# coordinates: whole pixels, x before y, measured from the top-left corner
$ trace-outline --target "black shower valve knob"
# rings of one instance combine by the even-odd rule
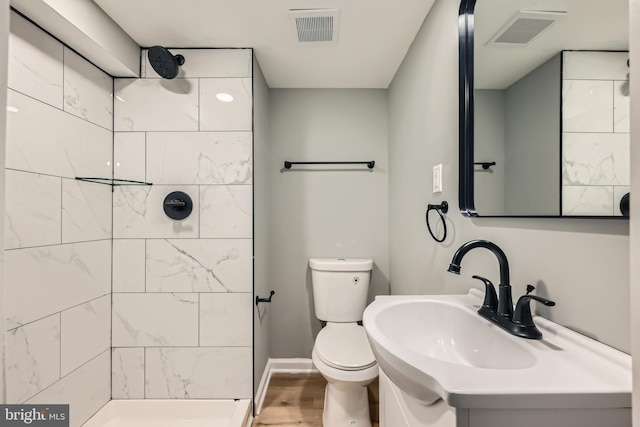
[[[166,215],[173,220],[182,220],[188,217],[191,213],[193,209],[193,202],[189,195],[181,191],[175,191],[166,196],[163,202],[163,208]]]

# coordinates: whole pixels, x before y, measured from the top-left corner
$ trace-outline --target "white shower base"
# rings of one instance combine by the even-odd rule
[[[250,399],[236,400],[150,400],[113,400],[108,403],[83,425],[86,427],[245,427],[250,417]]]

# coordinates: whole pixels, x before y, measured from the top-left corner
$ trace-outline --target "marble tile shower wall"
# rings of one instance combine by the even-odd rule
[[[630,191],[629,85],[627,60],[629,56],[628,52],[563,52],[563,143],[563,215],[621,215],[619,207],[621,198]]]
[[[8,403],[71,403],[71,426],[79,426],[110,399],[110,361],[112,197],[110,187],[76,181],[75,176],[111,176],[112,146],[113,79],[20,16],[12,12],[10,29],[7,121],[6,176],[5,289],[7,325],[6,382]]]
[[[151,181],[153,186],[122,186],[115,189],[113,213],[113,398],[250,398],[252,394],[252,289],[253,285],[252,236],[252,52],[248,49],[185,49],[171,52],[184,55],[186,60],[177,78],[163,81],[151,68],[143,51],[143,79],[115,79],[114,146],[115,178]],[[166,195],[177,190],[186,192],[194,202],[193,214],[181,221],[170,220],[164,213],[162,203]],[[216,94],[231,94],[233,102],[220,101]]]

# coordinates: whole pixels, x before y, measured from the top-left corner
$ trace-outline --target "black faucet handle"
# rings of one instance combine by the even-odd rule
[[[532,299],[537,301],[545,305],[546,306],[554,306],[557,304],[553,301],[536,295],[525,295]]]
[[[519,298],[516,305],[513,316],[513,322],[517,324],[528,326],[533,326],[534,324],[532,317],[530,305],[531,300],[534,300],[543,304],[546,306],[555,306],[555,302],[545,298],[527,293]],[[528,285],[527,290],[530,286],[532,285]]]
[[[542,303],[546,306],[554,306],[555,302],[536,295],[530,295],[530,293],[536,288],[532,285],[527,283],[526,290],[526,295],[524,296],[529,296],[530,298]]]
[[[477,275],[473,275],[472,278],[477,279],[483,282],[485,286],[485,295],[484,300],[482,306],[492,311],[496,311],[498,306],[498,299],[494,285],[491,281],[483,277]]]

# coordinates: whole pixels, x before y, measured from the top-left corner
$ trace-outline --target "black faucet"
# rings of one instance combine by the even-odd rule
[[[450,265],[448,271],[456,274],[460,274],[460,264],[464,256],[472,249],[480,247],[490,250],[498,259],[500,271],[500,281],[498,289],[498,300],[497,315],[510,318],[513,316],[513,306],[509,274],[509,267],[507,257],[500,247],[490,241],[482,240],[473,240],[464,244],[458,249],[454,255]]]
[[[447,271],[460,275],[460,265],[463,257],[472,249],[482,247],[491,251],[498,259],[500,270],[499,296],[496,298],[495,288],[489,280],[479,276],[473,276],[473,278],[481,280],[485,285],[486,290],[484,302],[478,311],[479,315],[496,324],[510,333],[517,336],[530,339],[542,339],[542,334],[534,324],[530,309],[530,303],[532,299],[542,303],[547,306],[554,306],[555,302],[546,299],[535,295],[528,294],[535,289],[532,285],[527,285],[527,294],[519,298],[514,314],[511,289],[509,281],[509,268],[506,254],[495,244],[485,240],[473,240],[464,244],[457,250]]]

